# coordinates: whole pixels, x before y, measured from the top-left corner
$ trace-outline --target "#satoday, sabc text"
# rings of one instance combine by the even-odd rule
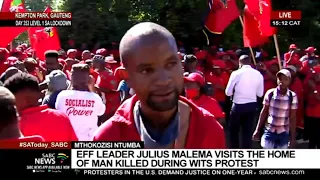
[[[76,153],[76,164],[77,168],[221,168],[254,167],[258,167],[259,159],[250,159],[246,158],[242,155],[243,151],[234,151],[233,155],[229,153],[226,157],[226,152],[232,152],[230,151],[204,151],[200,150],[194,151],[170,151],[162,150],[156,151],[152,151],[116,150],[103,150],[99,151],[93,150],[78,150]]]

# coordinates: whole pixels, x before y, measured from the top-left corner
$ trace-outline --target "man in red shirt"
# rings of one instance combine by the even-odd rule
[[[222,109],[216,99],[214,99],[208,96],[204,93],[205,80],[203,76],[198,73],[192,73],[188,75],[190,76],[184,78],[185,80],[185,89],[186,97],[195,104],[200,107],[206,110],[216,117],[216,119],[222,124],[224,120],[225,116],[225,114],[222,110]]]
[[[307,125],[306,129],[309,136],[309,148],[314,149],[319,149],[320,147],[320,133],[319,129],[320,125],[320,66],[317,66],[313,68],[314,72],[311,76],[311,78],[313,81],[315,85],[313,89],[310,88],[308,92],[305,92],[308,94],[307,99],[306,115],[307,115]]]
[[[19,73],[14,75],[5,81],[4,86],[10,90],[14,95],[16,99],[16,106],[20,116],[20,128],[22,133],[27,136],[34,135],[39,135],[43,137],[46,141],[76,141],[77,138],[73,129],[67,116],[61,113],[56,110],[48,108],[46,105],[42,106],[38,106],[40,94],[41,94],[37,79],[33,76],[29,74],[25,73]]]
[[[105,115],[107,119],[111,117],[119,106],[120,104],[120,95],[118,91],[117,92],[118,83],[116,77],[113,75],[113,71],[105,67],[105,60],[104,56],[99,55],[95,55],[93,59],[93,67],[95,71],[99,73],[99,74],[96,81],[96,85],[98,90],[101,94],[105,104],[106,104],[106,111]]]
[[[304,101],[303,84],[301,80],[297,76],[297,70],[295,66],[291,65],[290,65],[285,68],[288,69],[290,71],[291,75],[291,85],[290,83],[289,89],[296,93],[298,100],[298,107],[296,117],[297,128],[301,130],[304,129]]]
[[[258,63],[257,66],[257,70],[263,75],[264,79],[264,93],[266,93],[269,89],[277,87],[276,74],[279,70],[278,62],[275,60],[270,60],[272,61],[267,61]]]
[[[88,50],[84,50],[82,53],[82,61],[85,62],[86,60],[91,59],[91,52]]]
[[[58,52],[56,51],[50,50],[45,52],[45,62],[46,74],[50,74],[50,72],[54,70],[58,70],[59,69]]]
[[[289,51],[288,52],[284,54],[284,59],[286,62],[290,61],[290,57],[292,57],[292,54],[297,54],[295,53],[297,50],[297,46],[295,44],[291,44],[289,47]]]
[[[159,148],[164,149],[168,148],[209,149],[214,149],[225,148],[225,140],[223,128],[211,114],[199,108],[188,100],[180,96],[184,88],[183,70],[177,54],[178,49],[174,37],[168,30],[161,26],[154,23],[146,22],[133,26],[123,37],[120,44],[120,56],[124,66],[129,74],[128,84],[134,89],[136,95],[124,102],[118,109],[114,116],[100,126],[95,135],[93,140],[100,141],[144,141],[144,148]]]
[[[16,101],[14,96],[8,89],[1,86],[0,89],[0,107],[2,114],[1,112],[0,129],[0,141],[2,144],[5,139],[5,141],[14,140],[20,140],[37,141],[43,141],[43,137],[37,136],[24,137],[19,128],[18,121],[18,114],[15,105]]]
[[[225,89],[228,83],[228,76],[222,74],[224,74],[225,73],[226,65],[224,61],[222,60],[215,60],[211,63],[213,64],[213,68],[211,73],[206,77],[206,80],[212,84],[214,88],[214,93],[213,97],[218,101],[222,109],[223,107],[223,110],[225,106],[224,105],[226,100]]]

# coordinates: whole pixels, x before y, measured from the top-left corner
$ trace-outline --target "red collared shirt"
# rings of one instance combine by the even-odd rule
[[[206,110],[216,117],[217,118],[225,118],[225,114],[222,110],[220,106],[216,100],[210,97],[205,95],[201,95],[199,99],[195,100],[191,100],[193,103],[202,108]]]
[[[43,137],[47,141],[77,141],[78,139],[76,135],[68,117],[64,114],[56,110],[48,108],[45,104],[44,106],[40,106],[26,109],[20,113],[21,118],[19,122],[20,122],[20,127],[22,134],[27,136],[38,135]]]
[[[108,71],[106,70],[102,72],[99,72],[99,75],[96,81],[96,85],[100,88],[111,90],[117,90],[118,86],[117,80],[112,71]],[[106,114],[114,113],[120,104],[120,96],[118,92],[111,92],[109,93],[103,93],[102,98],[106,101],[104,102],[106,105]]]
[[[189,126],[185,142],[185,149],[224,149],[226,148],[224,131],[222,126],[219,123],[211,114],[198,107],[185,98],[180,96],[179,100],[187,104],[191,109],[190,119]],[[94,136],[94,141],[141,141],[141,138],[136,127],[133,116],[133,109],[135,104],[138,100],[138,96],[134,96],[124,102],[118,109],[116,113],[107,121],[99,127]]]

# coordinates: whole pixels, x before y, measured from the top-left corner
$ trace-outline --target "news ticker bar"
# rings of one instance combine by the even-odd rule
[[[19,141],[21,142],[13,141],[0,141],[0,150],[3,149],[20,149],[18,150],[25,149],[77,149],[143,149],[145,144],[141,141],[133,141],[113,142],[93,142],[89,141],[73,142],[62,142],[58,141],[50,142],[27,142]],[[0,22],[1,24],[1,19]]]
[[[95,176],[99,175],[124,176],[262,176],[266,175],[271,176],[318,176],[320,169],[309,170],[297,169],[293,170],[285,169],[280,170],[278,169],[245,169],[247,170],[239,169],[212,169],[208,170],[202,169],[123,169],[101,170],[80,170],[76,169],[72,171],[78,175],[86,175],[90,176],[94,175]]]
[[[271,165],[265,166],[261,166],[255,169],[251,168],[244,168],[241,166],[233,168],[220,168],[216,167],[208,168],[202,168],[200,164],[195,168],[184,168],[174,167],[171,165],[166,168],[161,167],[157,168],[139,168],[132,166],[127,166],[127,168],[122,168],[104,167],[103,164],[99,164],[100,168],[93,169],[88,167],[84,169],[74,168],[72,166],[72,161],[81,160],[72,154],[70,149],[4,149],[0,149],[0,161],[1,159],[0,167],[2,174],[10,173],[29,174],[35,173],[44,174],[52,174],[52,173],[64,175],[66,174],[71,175],[146,175],[180,175],[178,176],[186,175],[217,176],[227,175],[232,176],[237,176],[252,175],[256,176],[265,175],[275,175],[298,176],[317,175],[320,173],[320,169],[313,168],[311,169],[305,169],[302,163],[309,162],[309,164],[315,164],[314,167],[320,167],[316,165],[317,159],[314,163],[307,159],[305,162],[301,162],[299,159],[292,161],[292,159],[284,158],[277,159],[279,161],[296,162],[296,164],[300,164],[301,168],[297,168],[285,169],[281,168],[275,169],[270,169],[276,167]],[[119,158],[109,158],[111,159],[117,159],[121,161],[126,160],[125,156],[119,156]],[[152,158],[149,155],[149,158],[142,158],[142,160],[157,160],[160,158]],[[73,149],[79,151],[90,151],[78,149]],[[101,158],[101,160],[107,160],[108,158]],[[272,162],[277,162],[273,159],[271,159]],[[166,158],[166,160],[171,160],[170,158]],[[284,168],[288,166],[283,165]],[[119,150],[113,151],[114,152],[122,150]],[[94,156],[92,159],[95,160]],[[234,160],[235,158],[230,159]],[[299,167],[299,165],[295,166]]]
[[[72,20],[4,20],[0,19],[0,27],[71,27],[72,25]]]
[[[45,170],[30,170],[20,171],[15,168],[14,171],[3,171],[2,174],[8,174],[12,172],[18,173],[21,175],[35,174],[40,175],[49,175],[51,174],[65,176],[224,176],[234,176],[238,177],[243,176],[275,176],[273,177],[294,176],[307,177],[318,176],[320,172],[320,169],[311,169],[313,170],[305,169],[297,169],[293,170],[289,169],[245,169],[247,170],[239,169],[212,169],[208,170],[204,169],[110,169],[92,170],[88,169],[84,170],[72,169],[64,170],[66,169],[52,170],[49,169]]]

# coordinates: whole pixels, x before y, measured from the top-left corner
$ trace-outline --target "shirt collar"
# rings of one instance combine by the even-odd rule
[[[46,109],[49,107],[46,105],[42,105],[40,106],[39,106],[28,108],[24,110],[20,113],[21,115],[31,113],[38,112]]]
[[[249,65],[242,65],[241,68],[253,68]]]
[[[279,85],[276,90],[278,90],[276,92],[278,93],[276,94],[280,94],[280,90]],[[287,88],[286,95],[289,96],[290,96],[289,90]]]

